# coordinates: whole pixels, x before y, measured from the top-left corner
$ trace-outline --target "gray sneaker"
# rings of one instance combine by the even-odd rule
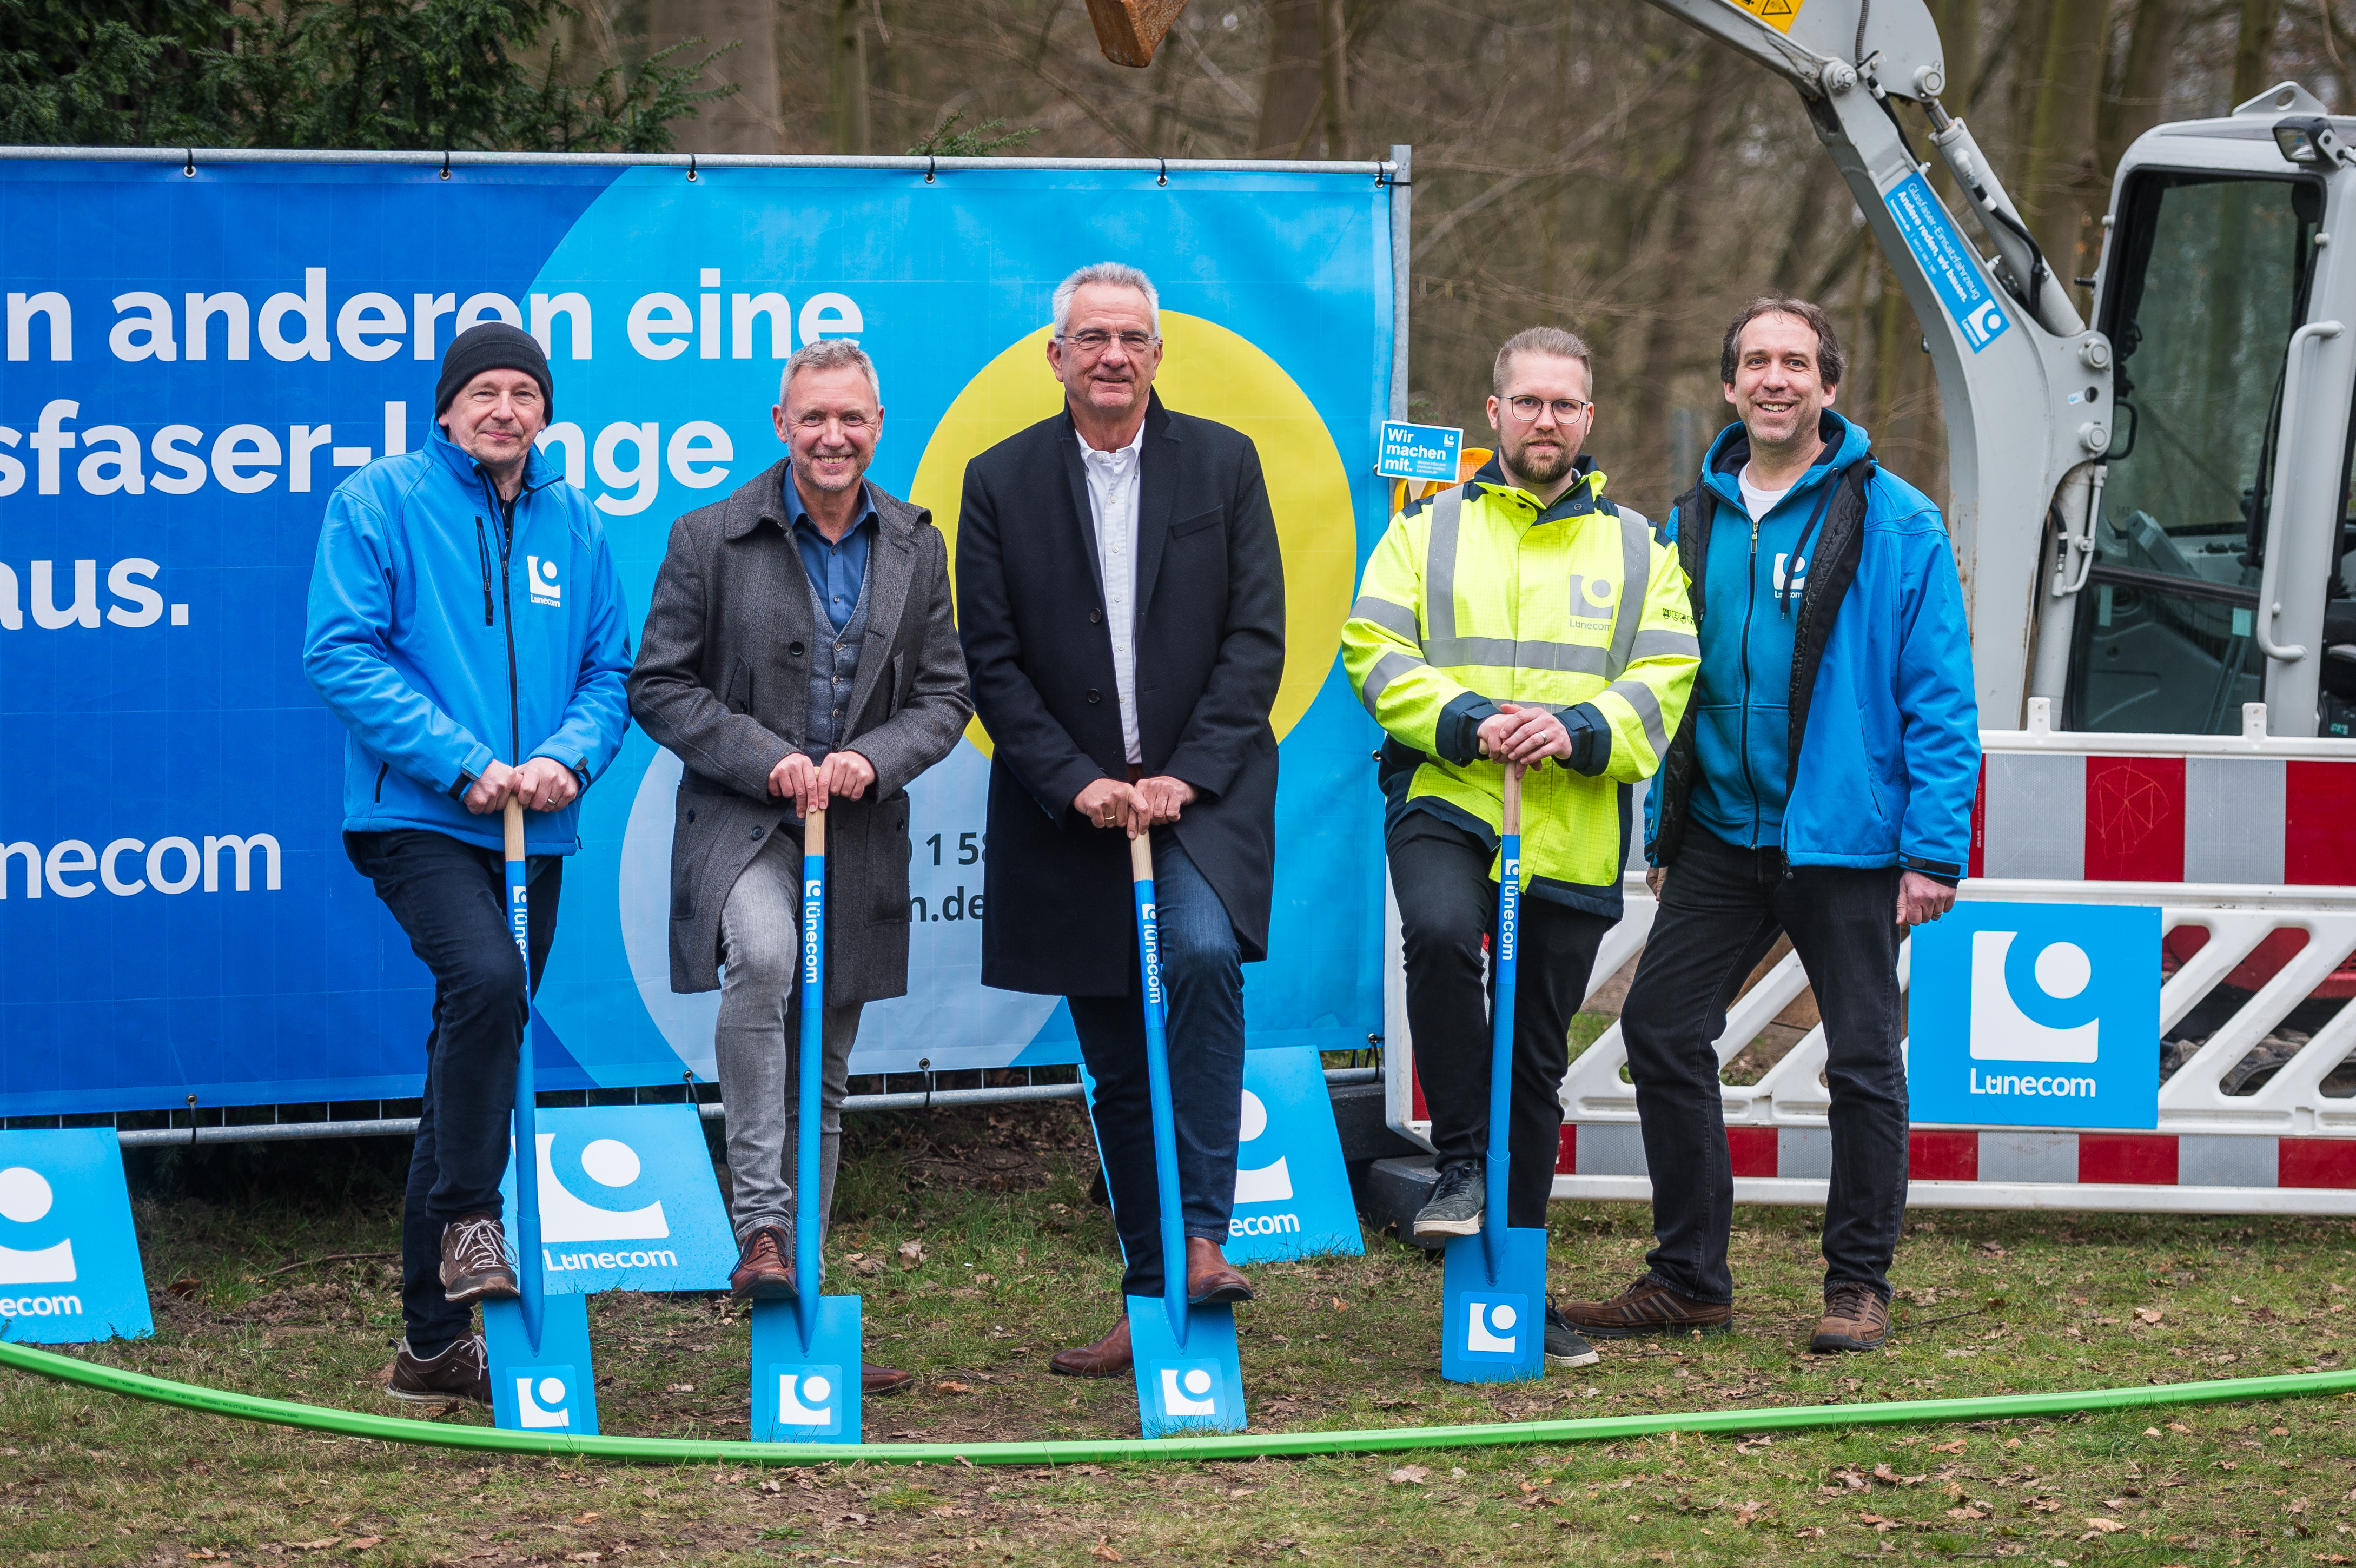
[[[1567,1368],[1594,1365],[1600,1361],[1600,1355],[1584,1337],[1578,1333],[1549,1301],[1545,1313],[1544,1354],[1547,1364]]]
[[[1412,1226],[1417,1239],[1474,1235],[1480,1231],[1484,1209],[1484,1183],[1482,1166],[1473,1161],[1448,1166],[1441,1171],[1432,1197],[1418,1214]]]

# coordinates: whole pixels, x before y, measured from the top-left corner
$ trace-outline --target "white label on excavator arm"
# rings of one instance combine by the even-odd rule
[[[1803,0],[1729,0],[1732,4],[1781,32],[1788,35],[1796,19]]]
[[[1908,247],[1973,352],[1982,351],[2011,325],[2002,303],[1990,293],[1976,257],[1967,248],[1945,209],[1920,173],[1911,174],[1890,189],[1884,199]]]

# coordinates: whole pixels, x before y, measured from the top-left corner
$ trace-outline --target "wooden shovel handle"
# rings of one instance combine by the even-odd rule
[[[504,812],[504,856],[507,861],[512,862],[525,860],[525,845],[523,807],[519,800],[511,795],[506,803]]]
[[[1520,833],[1523,764],[1516,762],[1507,764],[1504,787],[1502,819],[1502,831],[1505,835],[1516,836]]]
[[[821,802],[807,813],[805,818],[804,854],[824,856],[826,853],[826,833],[827,813],[825,803]]]

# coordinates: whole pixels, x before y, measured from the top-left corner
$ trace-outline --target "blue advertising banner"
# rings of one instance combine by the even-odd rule
[[[438,355],[466,326],[502,318],[537,333],[551,351],[557,418],[541,443],[602,514],[637,624],[675,518],[755,478],[783,454],[769,418],[785,356],[816,337],[857,337],[878,361],[887,414],[872,480],[923,504],[952,536],[965,462],[1059,405],[1044,355],[1053,285],[1080,264],[1113,257],[1141,265],[1162,287],[1165,401],[1243,429],[1259,446],[1284,552],[1290,653],[1274,720],[1282,750],[1272,952],[1247,980],[1252,1045],[1352,1047],[1381,1029],[1379,801],[1365,760],[1376,736],[1335,658],[1357,567],[1387,521],[1375,447],[1392,370],[1391,191],[1359,166],[1328,172],[1014,165],[980,169],[779,166],[685,168],[530,159],[470,164],[209,158],[187,173],[173,160],[0,159],[0,1115],[397,1097],[418,1091],[431,993],[424,972],[340,843],[339,733],[300,669],[304,600],[324,503],[341,478],[428,439]],[[712,1076],[716,994],[673,996],[666,961],[671,799],[680,765],[637,732],[586,796],[535,1026],[542,1089],[619,1087]],[[866,1009],[854,1072],[1073,1061],[1076,1041],[1059,1001],[979,985],[987,736],[980,729],[913,787],[910,994]]]
[[[1908,1078],[1912,1119],[1918,1123],[2135,1129],[2157,1127],[2161,911],[2155,907],[1966,901],[1934,924],[1916,928],[1912,940]]]
[[[1246,1059],[1234,1203],[1225,1254],[1236,1263],[1326,1254],[1363,1253],[1363,1237],[1320,1056],[1309,1047],[1251,1050]]]
[[[145,1337],[154,1328],[116,1133],[110,1128],[0,1131],[0,1339],[32,1344],[90,1343],[113,1337]]]

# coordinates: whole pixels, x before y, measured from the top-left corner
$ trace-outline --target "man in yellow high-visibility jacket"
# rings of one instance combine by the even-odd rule
[[[1494,918],[1505,764],[1525,764],[1520,865],[1525,877],[1515,1003],[1507,1223],[1542,1228],[1557,1158],[1569,1018],[1582,1003],[1600,940],[1622,913],[1620,886],[1631,836],[1633,785],[1655,772],[1683,714],[1700,653],[1681,564],[1644,518],[1601,497],[1605,476],[1579,452],[1594,417],[1589,350],[1574,334],[1545,327],[1518,333],[1499,350],[1487,410],[1498,455],[1471,480],[1403,510],[1370,559],[1342,642],[1353,687],[1388,736],[1383,757],[1387,854],[1403,929],[1408,1019],[1440,1177],[1414,1226],[1419,1238],[1472,1234],[1482,1226],[1491,1051],[1482,944]],[[1548,1305],[1546,1352],[1557,1365],[1587,1365],[1596,1354]]]

